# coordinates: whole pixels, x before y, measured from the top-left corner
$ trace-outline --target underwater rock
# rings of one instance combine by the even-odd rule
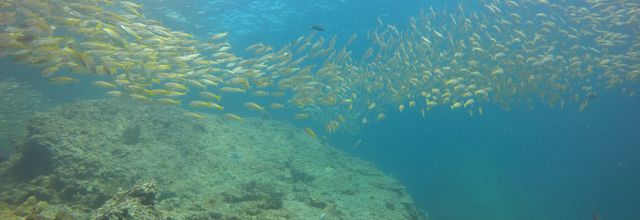
[[[103,218],[133,219],[129,214],[136,213],[152,219],[355,219],[421,219],[410,196],[399,182],[385,175],[369,163],[350,156],[307,136],[301,129],[280,121],[246,118],[244,122],[230,121],[222,117],[212,115],[200,121],[184,116],[185,111],[178,108],[137,103],[129,100],[112,99],[108,100],[81,101],[61,106],[47,112],[37,113],[30,122],[25,140],[18,142],[23,143],[0,170],[0,202],[15,209],[32,195],[49,204],[67,207],[81,219]],[[154,184],[136,184],[152,180]]]
[[[95,219],[98,220],[123,219],[155,220],[168,219],[172,219],[155,210],[156,194],[159,192],[155,183],[142,183],[134,186],[129,190],[125,192],[120,192],[98,209]]]

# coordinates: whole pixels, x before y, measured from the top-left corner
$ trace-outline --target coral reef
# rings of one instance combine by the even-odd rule
[[[421,219],[412,200],[399,182],[385,175],[366,162],[349,156],[306,135],[298,128],[286,123],[264,119],[247,119],[243,122],[229,121],[217,116],[210,116],[203,120],[196,120],[186,117],[182,109],[136,103],[132,101],[115,99],[110,100],[82,101],[58,107],[48,112],[37,113],[29,124],[28,133],[16,153],[0,165],[0,215],[26,216],[41,213],[38,208],[26,212],[17,210],[25,203],[42,203],[64,211],[64,215],[79,219],[366,219]],[[39,219],[56,219],[45,216]]]

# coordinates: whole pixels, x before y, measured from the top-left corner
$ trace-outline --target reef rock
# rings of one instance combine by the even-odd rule
[[[126,100],[99,100],[95,101],[82,101],[58,107],[48,112],[36,114],[29,124],[26,138],[13,156],[0,164],[0,205],[0,213],[12,213],[19,216],[30,215],[23,211],[15,212],[21,205],[33,197],[52,206],[65,207],[65,215],[81,219],[217,219],[385,219],[421,219],[412,200],[400,183],[382,173],[369,163],[352,157],[305,135],[302,130],[284,122],[262,119],[248,119],[243,122],[229,121],[217,116],[210,116],[203,120],[195,120],[184,116],[185,110],[164,106],[142,104]]]

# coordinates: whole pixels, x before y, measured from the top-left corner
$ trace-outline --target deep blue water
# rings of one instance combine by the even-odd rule
[[[469,117],[465,113],[436,110],[424,119],[416,121],[417,114],[401,114],[390,116],[387,122],[366,129],[362,137],[364,141],[358,149],[344,149],[358,156],[372,161],[382,169],[399,179],[406,185],[420,207],[427,209],[433,219],[590,219],[594,208],[599,210],[603,219],[637,219],[640,213],[637,208],[640,203],[640,193],[636,189],[640,182],[640,136],[640,117],[637,113],[640,109],[637,97],[622,97],[615,93],[609,93],[594,102],[588,110],[579,113],[572,109],[559,110],[540,105],[534,109],[517,109],[506,111],[496,108],[487,109],[482,116]]]

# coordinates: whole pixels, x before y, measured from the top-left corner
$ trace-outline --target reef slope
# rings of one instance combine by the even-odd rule
[[[26,137],[16,154],[0,165],[0,218],[69,219],[368,219],[420,219],[419,214],[405,188],[397,181],[383,174],[369,163],[350,156],[305,135],[301,130],[287,123],[265,119],[247,119],[243,122],[229,121],[217,116],[210,116],[203,120],[194,120],[184,116],[184,110],[165,106],[147,105],[124,100],[97,100],[77,102],[58,107],[48,112],[39,113],[31,120]]]

